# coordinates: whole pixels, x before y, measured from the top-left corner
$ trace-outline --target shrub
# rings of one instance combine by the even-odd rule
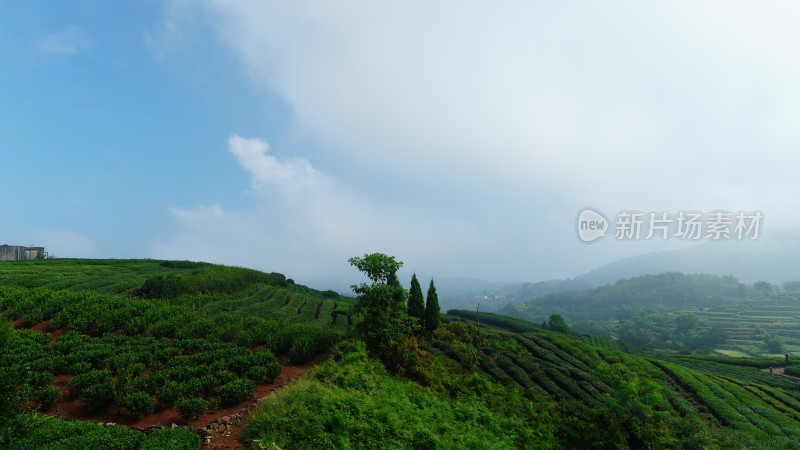
[[[242,355],[230,358],[227,362],[228,369],[233,372],[239,374],[244,373],[253,363],[253,359],[251,355]]]
[[[201,416],[206,410],[208,405],[204,399],[197,397],[192,397],[190,398],[181,398],[176,404],[176,409],[183,419],[188,422]]]
[[[153,323],[149,325],[146,331],[147,335],[155,337],[166,338],[175,337],[176,329],[176,320],[165,319]],[[163,358],[159,353],[159,359]]]
[[[236,374],[227,370],[220,370],[214,375],[215,385],[223,385],[238,378]],[[255,366],[248,369],[248,372],[259,367]]]
[[[312,338],[308,336],[302,336],[295,339],[289,352],[289,359],[291,363],[296,364],[307,362],[315,355],[315,346]]]
[[[177,260],[175,261],[164,261],[158,265],[162,267],[168,268],[187,269],[194,269],[202,267],[203,263],[194,262],[185,260]]]
[[[92,370],[92,365],[88,362],[84,361],[80,361],[71,365],[69,369],[70,372],[76,375],[88,372]]]
[[[272,363],[277,362],[277,359],[273,353],[265,349],[262,349],[252,355],[256,364],[261,365],[266,365]]]
[[[273,362],[251,367],[246,372],[247,377],[257,383],[273,383],[280,374],[281,372],[281,365],[276,361]]]
[[[73,379],[68,382],[68,387],[73,396],[80,396],[84,390],[94,385],[105,384],[109,384],[111,379],[111,373],[107,370],[91,370],[89,371],[77,374]]]
[[[156,396],[160,405],[164,407],[169,407],[174,405],[181,393],[180,386],[177,382],[169,380],[164,382],[162,386],[156,390]]]
[[[47,386],[51,384],[54,378],[52,372],[42,371],[34,371],[37,370],[31,367],[31,372],[28,377],[28,382],[31,386],[36,387],[43,387]]]
[[[783,370],[785,370],[785,374],[791,376],[800,377],[800,366],[796,365],[790,365],[792,366],[788,366]]]
[[[768,352],[775,354],[779,353],[783,353],[784,349],[784,342],[782,338],[778,336],[768,336],[765,338],[765,342]]]
[[[58,389],[53,386],[46,386],[38,389],[33,392],[33,397],[36,402],[39,409],[43,411],[47,411],[56,403],[61,399],[61,395]]]
[[[62,420],[36,415],[20,416],[16,422],[17,432],[4,436],[0,432],[0,447],[7,449],[92,449],[119,450],[138,449],[144,439],[144,433],[119,426],[99,426],[93,423],[75,420],[71,421]]]
[[[249,368],[246,372],[247,377],[258,383],[273,383],[276,378],[281,374],[281,366],[272,352],[265,350],[261,350],[252,355],[253,366]]]
[[[266,280],[268,284],[282,287],[288,284],[294,284],[294,280],[287,280],[284,274],[279,273],[275,272],[270,272],[267,276]]]
[[[134,418],[139,419],[151,413],[153,409],[152,400],[149,394],[140,391],[138,392],[134,392],[127,395],[123,398],[123,405]]]
[[[219,395],[223,405],[229,406],[234,405],[246,399],[252,395],[255,388],[255,384],[252,380],[246,379],[238,379],[227,383],[219,389]]]
[[[165,449],[176,450],[194,450],[200,447],[200,437],[195,433],[186,429],[179,428],[177,429],[158,429],[149,434],[142,443],[140,450],[161,450]]]
[[[302,332],[295,336],[289,351],[289,361],[295,364],[306,362],[313,358],[317,351],[319,336],[315,329],[305,329]]]
[[[186,292],[187,285],[183,277],[171,273],[164,275],[157,275],[149,277],[144,281],[141,291],[146,298],[175,298]]]
[[[206,388],[202,380],[198,378],[193,378],[186,381],[181,384],[181,392],[183,396],[192,397],[203,396],[206,392]]]
[[[97,412],[110,405],[114,402],[114,392],[110,382],[104,382],[91,385],[82,390],[79,399],[85,403],[87,408],[91,412]]]

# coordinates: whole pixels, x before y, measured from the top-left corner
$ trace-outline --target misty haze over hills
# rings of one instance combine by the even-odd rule
[[[482,302],[482,308],[491,311],[511,301],[528,300],[539,296],[571,290],[583,290],[614,283],[618,280],[650,274],[673,272],[692,274],[732,275],[742,282],[751,283],[762,280],[779,284],[786,281],[800,280],[800,247],[795,241],[773,239],[759,243],[735,241],[706,242],[687,248],[649,253],[612,262],[565,280],[506,283],[464,278],[435,278],[445,306],[475,307],[482,294],[489,294],[488,301]],[[494,299],[492,294],[503,296]]]
[[[619,279],[648,274],[656,274],[666,272],[701,273],[720,275],[732,275],[741,281],[750,283],[761,280],[778,283],[800,279],[800,255],[797,242],[788,240],[780,243],[774,240],[757,244],[746,242],[710,242],[683,249],[650,253],[612,262],[577,277],[597,286],[612,283]]]

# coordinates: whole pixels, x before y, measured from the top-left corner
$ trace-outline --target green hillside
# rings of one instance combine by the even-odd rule
[[[687,275],[676,273],[665,273],[658,275],[648,275],[619,281],[614,284],[586,291],[552,294],[523,303],[512,304],[501,309],[499,313],[538,323],[545,321],[552,314],[561,314],[575,331],[591,335],[623,340],[630,344],[646,349],[661,350],[714,352],[730,356],[782,356],[786,352],[800,352],[800,296],[796,292],[776,294],[778,287],[761,281],[751,286],[739,282],[734,278],[709,275]]]
[[[754,300],[739,301],[705,308],[689,307],[679,311],[667,311],[663,310],[649,311],[618,310],[618,319],[606,322],[604,330],[593,329],[607,335],[630,340],[638,345],[659,349],[686,350],[740,357],[769,357],[783,359],[785,353],[789,353],[791,357],[800,357],[800,297],[796,294],[783,294],[776,296]],[[703,336],[719,336],[716,340],[703,340]],[[582,323],[576,323],[579,329]]]
[[[59,260],[0,262],[0,314],[17,328],[7,329],[3,355],[24,407],[46,413],[62,402],[79,402],[79,414],[94,418],[110,414],[132,420],[173,408],[187,418],[239,403],[251,397],[257,385],[272,383],[282,370],[276,355],[299,365],[328,350],[347,327],[347,312],[352,300],[298,285],[278,274],[247,269],[183,261]],[[52,427],[55,434],[74,425],[35,417],[36,429]],[[35,440],[14,442],[11,448],[39,448]],[[96,433],[91,427],[72,430],[80,435]],[[64,446],[76,445],[65,434]],[[19,427],[31,425],[25,420]]]
[[[800,448],[800,383],[795,379],[768,374],[740,359],[730,359],[730,365],[713,359],[650,355],[640,356],[609,347],[592,345],[570,336],[544,330],[519,334],[484,326],[479,336],[476,326],[458,321],[445,324],[421,344],[429,362],[426,373],[403,377],[391,376],[380,363],[368,358],[362,346],[347,344],[340,347],[326,364],[308,374],[305,380],[264,401],[245,435],[248,440],[277,444],[281,448],[308,448],[316,444],[326,448],[358,447],[363,448],[660,448],[775,449]],[[314,404],[311,415],[305,410]]]
[[[279,273],[266,273],[250,269],[185,261],[52,259],[46,260],[0,263],[0,287],[43,288],[60,291],[116,294],[123,298],[131,297],[157,299],[164,303],[186,306],[211,313],[227,312],[240,313],[246,316],[319,323],[324,325],[330,323],[346,326],[346,315],[353,300],[329,291],[322,292],[298,284]]]
[[[239,440],[246,448],[698,448],[800,448],[800,382],[792,377],[768,373],[762,369],[781,366],[782,360],[629,351],[616,340],[551,331],[542,326],[494,314],[482,314],[480,330],[472,320],[475,312],[451,311],[432,332],[409,326],[404,311],[405,293],[388,271],[362,287],[360,301],[387,301],[386,306],[359,313],[354,300],[300,286],[278,274],[200,263],[152,261],[49,260],[19,263],[0,263],[0,391],[0,448],[199,448],[200,438],[188,427],[145,433],[128,427],[140,418],[175,411],[186,417],[179,425],[191,424],[194,417],[252,401],[256,387],[269,385],[286,365],[317,363],[299,380],[262,400]],[[783,305],[754,302],[741,316],[774,320],[779,314],[789,317],[789,299]],[[65,405],[78,405],[83,422],[48,417]],[[99,427],[95,422],[111,416],[121,425]],[[733,312],[708,309],[708,317],[723,317]],[[785,373],[799,372],[791,365]]]

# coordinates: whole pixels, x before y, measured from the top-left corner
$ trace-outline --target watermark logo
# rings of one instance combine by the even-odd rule
[[[613,237],[617,240],[649,240],[654,238],[664,240],[672,238],[687,241],[712,240],[755,240],[759,237],[764,217],[761,211],[732,211],[716,210],[705,213],[697,211],[680,211],[672,213],[666,211],[643,213],[645,212],[624,210],[617,213],[613,221],[614,228]],[[591,242],[606,236],[611,224],[602,213],[590,208],[585,208],[579,212],[577,225],[578,237],[585,242]]]
[[[602,214],[590,208],[586,208],[579,212],[577,225],[578,227],[578,235],[581,240],[585,242],[591,242],[597,239],[604,237],[609,227],[609,222]]]

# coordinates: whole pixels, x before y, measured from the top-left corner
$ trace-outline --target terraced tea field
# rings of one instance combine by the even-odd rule
[[[110,414],[123,408],[128,412],[125,418],[138,419],[182,407],[180,402],[193,402],[200,414],[243,402],[252,397],[258,386],[272,384],[283,369],[276,356],[282,356],[292,364],[303,364],[331,348],[347,327],[350,301],[330,291],[321,292],[291,282],[281,274],[187,261],[119,260],[43,260],[0,264],[0,318],[14,324],[14,347],[5,349],[12,368],[20,372],[37,408],[45,413],[55,405],[79,403],[81,414]]]
[[[620,398],[620,376],[635,384],[637,379],[647,379],[662,386],[657,395],[665,401],[659,408],[663,413],[680,415],[686,421],[706,424],[716,429],[739,430],[752,441],[737,443],[746,448],[796,448],[794,442],[800,435],[800,381],[794,378],[765,372],[763,368],[778,364],[767,358],[734,358],[717,356],[681,355],[673,353],[633,355],[609,345],[607,340],[593,341],[565,335],[540,328],[517,333],[487,326],[476,343],[475,334],[456,336],[442,332],[432,343],[431,353],[445,356],[463,367],[476,367],[488,374],[498,383],[519,387],[536,396],[548,396],[560,402],[574,402],[595,407]],[[456,335],[459,328],[455,325],[449,329]]]
[[[323,293],[300,285],[296,285],[281,274],[259,272],[254,270],[185,261],[57,259],[53,260],[28,261],[0,264],[0,285],[27,288],[45,288],[53,290],[86,291],[138,297],[143,294],[136,291],[149,279],[156,277],[173,276],[194,287],[191,292],[183,292],[162,301],[175,305],[186,306],[211,314],[222,313],[234,313],[249,317],[317,323],[324,325],[347,326],[347,312],[354,300],[338,296],[330,291]]]
[[[739,304],[702,309],[690,309],[686,311],[696,315],[700,320],[700,329],[707,329],[717,327],[724,329],[728,336],[728,346],[717,349],[718,353],[728,356],[763,356],[769,354],[764,339],[768,334],[778,336],[785,342],[784,350],[800,356],[800,296],[787,294],[775,298],[747,301]],[[783,354],[775,354],[776,357],[783,357]]]

